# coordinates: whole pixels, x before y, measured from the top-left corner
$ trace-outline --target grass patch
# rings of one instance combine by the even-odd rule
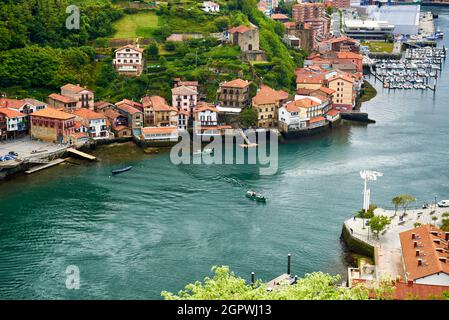
[[[158,26],[159,21],[157,16],[155,12],[140,12],[142,13],[130,14],[126,15],[119,20],[114,24],[114,28],[117,30],[114,36],[115,39],[128,38],[134,38],[139,37],[150,38],[153,36],[153,32]]]
[[[363,42],[362,45],[368,46],[369,49],[371,53],[392,53],[393,51],[394,44],[389,42],[379,41],[370,41],[368,42]]]
[[[362,95],[360,99],[361,102],[366,102],[370,100],[376,96],[377,95],[377,91],[376,90],[368,81],[364,81]]]

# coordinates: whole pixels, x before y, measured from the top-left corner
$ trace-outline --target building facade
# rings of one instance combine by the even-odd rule
[[[236,79],[231,81],[227,82],[220,83],[218,91],[218,99],[222,107],[229,108],[236,108],[241,109],[250,106],[250,94],[249,90],[250,82],[245,80],[240,79]]]
[[[109,129],[107,125],[107,118],[103,114],[95,112],[91,110],[87,109],[80,109],[73,112],[76,116],[76,120],[80,121],[87,129],[87,132],[91,138],[95,140],[102,139],[109,139]]]
[[[139,76],[142,74],[144,66],[143,50],[137,46],[129,45],[120,48],[115,51],[115,57],[113,60],[113,64],[116,70],[120,74],[130,76]]]
[[[257,126],[263,128],[276,127],[278,124],[278,112],[281,105],[288,99],[289,95],[287,92],[279,90],[279,91],[273,89],[263,84],[260,89],[257,93],[252,100],[252,105],[253,109],[257,112],[258,116],[258,121]]]
[[[75,133],[75,115],[52,108],[47,108],[30,114],[31,131],[30,132],[32,138],[56,143],[65,143],[69,142],[70,136]]]

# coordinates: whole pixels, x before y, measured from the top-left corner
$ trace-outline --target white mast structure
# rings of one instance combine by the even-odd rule
[[[370,189],[367,188],[367,181],[376,181],[378,177],[383,176],[383,173],[374,171],[366,170],[361,170],[360,173],[361,178],[364,179],[364,190],[363,195],[364,193],[363,208],[365,212],[367,212],[369,208],[370,204]]]

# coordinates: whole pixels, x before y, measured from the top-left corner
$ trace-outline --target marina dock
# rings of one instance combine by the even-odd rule
[[[63,162],[65,162],[65,159],[54,159],[56,160],[49,161],[49,162],[32,168],[24,172],[27,174],[31,174],[48,168],[58,165]]]
[[[68,148],[67,151],[68,152],[79,156],[85,159],[92,161],[96,161],[97,159],[96,157],[80,151],[73,148]]]

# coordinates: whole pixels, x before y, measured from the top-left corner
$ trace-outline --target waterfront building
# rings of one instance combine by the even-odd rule
[[[275,127],[278,125],[278,110],[283,103],[288,99],[289,95],[287,92],[280,90],[275,90],[266,85],[262,85],[252,100],[252,106],[258,115],[258,127],[264,128]]]
[[[21,100],[2,98],[0,98],[0,107],[6,107],[12,109],[14,109],[22,113],[27,115],[36,111],[44,109],[48,106],[46,103],[39,101],[35,99],[28,98]]]
[[[146,141],[177,141],[179,136],[178,129],[179,128],[172,126],[168,126],[170,127],[145,127],[141,128],[142,138]]]
[[[175,78],[174,81],[174,88],[184,86],[196,91],[199,92],[199,85],[198,81],[182,81],[181,79],[177,78]]]
[[[384,40],[388,35],[392,35],[395,29],[395,26],[387,21],[383,20],[371,20],[349,19],[344,19],[344,30],[347,36],[351,38],[357,39],[370,40]]]
[[[351,76],[339,73],[331,77],[327,80],[328,86],[330,89],[334,90],[333,98],[333,102],[334,106],[337,110],[352,110],[354,106],[357,93],[355,89],[355,80]]]
[[[432,285],[449,286],[449,255],[448,251],[449,239],[449,233],[442,230],[431,225],[427,224],[401,233],[399,234],[401,243],[402,254],[405,273],[406,281],[418,284]]]
[[[32,138],[47,141],[58,143],[68,143],[72,134],[74,134],[76,115],[52,108],[47,108],[33,113],[30,116],[31,131],[30,132]]]
[[[155,126],[160,127],[173,126],[177,126],[178,122],[178,108],[168,105],[166,101],[163,97],[157,96],[146,96],[142,98],[142,102],[144,113],[144,122],[146,127],[151,127]]]
[[[189,111],[181,109],[181,110],[178,111],[178,129],[181,130],[187,130],[190,125],[191,119],[191,114]]]
[[[61,87],[61,95],[72,99],[76,101],[76,109],[85,108],[92,110],[94,110],[94,92],[78,85],[67,84]]]
[[[50,107],[57,109],[61,109],[65,111],[66,112],[72,112],[77,109],[76,108],[76,104],[78,103],[74,99],[60,95],[60,94],[53,93],[48,96],[48,103]]]
[[[143,127],[144,123],[144,118],[143,113],[141,109],[138,109],[138,105],[142,106],[141,105],[129,100],[125,99],[115,104],[118,112],[127,118],[127,121],[128,127],[133,128],[131,129]]]
[[[6,140],[7,138],[7,125],[6,116],[4,114],[0,113],[0,141],[2,140]]]
[[[363,8],[367,17],[376,21],[387,21],[389,24],[394,26],[393,34],[398,35],[414,35],[418,34],[419,30],[420,9],[420,5],[415,3],[408,3],[410,4],[393,5],[389,6],[389,5],[380,6],[376,5],[370,5]]]
[[[241,109],[250,106],[250,95],[249,91],[250,81],[240,79],[236,79],[231,81],[227,82],[220,83],[218,91],[218,99],[221,106],[227,108]]]
[[[113,133],[116,138],[120,138],[131,137],[132,135],[132,130],[129,128],[125,126],[120,126],[120,125],[112,128]]]
[[[204,1],[202,5],[202,10],[209,13],[213,13],[218,12],[220,11],[220,7],[219,4],[216,3],[211,1]]]
[[[142,74],[144,66],[144,61],[143,52],[145,51],[137,46],[131,45],[127,45],[120,48],[115,51],[115,57],[113,60],[113,64],[116,70],[120,74],[130,76],[139,76]]]
[[[123,126],[128,127],[128,118],[117,111],[113,109],[109,109],[102,112],[104,115],[108,120],[112,127],[112,129],[117,126]]]
[[[2,116],[4,125],[2,125],[4,129],[0,129],[3,133],[6,138],[15,138],[23,135],[28,131],[28,126],[27,115],[20,112],[12,108],[0,107],[0,113]]]
[[[196,106],[198,99],[198,94],[197,90],[192,88],[192,86],[187,86],[181,85],[176,87],[172,89],[172,106],[177,110],[185,110],[192,114],[193,110]]]
[[[297,131],[317,128],[325,126],[327,122],[323,115],[325,115],[323,111],[326,108],[327,104],[323,104],[321,100],[315,97],[298,97],[297,100],[287,103],[279,109],[279,129],[283,132]]]
[[[299,3],[292,6],[292,19],[298,22],[305,22],[309,19],[325,17],[325,5],[322,3]]]
[[[79,109],[73,112],[76,116],[76,120],[80,122],[84,126],[85,126],[90,137],[95,140],[102,139],[109,139],[109,129],[107,124],[108,122],[106,116],[101,113],[98,113],[88,109]]]

